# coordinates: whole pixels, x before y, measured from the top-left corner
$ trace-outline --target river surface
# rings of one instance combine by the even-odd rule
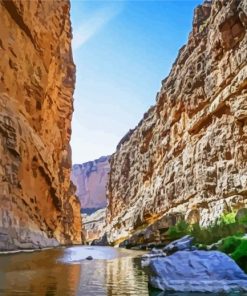
[[[0,295],[13,296],[44,296],[94,296],[117,295],[115,296],[133,295],[144,296],[149,295],[147,277],[140,267],[140,257],[143,253],[142,252],[106,247],[75,246],[75,247],[53,249],[24,253],[20,253],[4,255],[0,255]],[[84,259],[88,256],[92,256],[94,259],[90,261]]]
[[[148,277],[141,268],[140,261],[140,257],[143,252],[107,247],[74,246],[76,247],[52,249],[25,253],[20,253],[4,255],[0,255],[0,296],[148,296],[180,296],[191,295],[193,296],[206,295],[201,293],[172,293],[150,290],[148,287]],[[94,260],[85,260],[89,256],[93,256]]]

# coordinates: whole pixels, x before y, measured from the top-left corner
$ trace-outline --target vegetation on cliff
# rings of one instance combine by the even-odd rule
[[[213,223],[207,227],[202,227],[198,224],[189,224],[183,220],[179,221],[175,226],[171,226],[168,230],[167,233],[171,241],[172,240],[178,239],[186,235],[191,235],[194,239],[194,243],[199,249],[212,250],[217,250],[221,251],[225,253],[234,259],[239,266],[247,273],[247,239],[246,235],[247,225],[247,215],[242,215],[239,219],[236,212],[231,212],[222,215]]]

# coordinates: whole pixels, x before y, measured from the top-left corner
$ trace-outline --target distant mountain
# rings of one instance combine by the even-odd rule
[[[109,162],[110,156],[103,156],[98,159],[81,164],[77,164],[73,165],[71,178],[73,182],[77,187],[77,191],[76,193],[79,198],[81,202],[82,212],[90,213],[98,209],[106,207],[106,186],[108,179],[108,174],[110,170],[110,166]]]

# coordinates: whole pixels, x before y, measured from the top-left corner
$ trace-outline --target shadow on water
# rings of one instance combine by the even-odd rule
[[[88,247],[77,247],[53,249],[29,253],[24,253],[4,255],[0,255],[0,295],[3,296],[205,296],[205,294],[199,293],[168,293],[148,288],[148,277],[141,268],[140,261],[140,256],[142,252],[111,248],[107,247]],[[93,256],[93,260],[86,260],[86,256]],[[235,296],[240,294],[230,294]]]

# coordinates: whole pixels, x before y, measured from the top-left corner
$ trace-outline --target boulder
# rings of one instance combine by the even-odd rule
[[[92,256],[88,256],[87,258],[86,256],[86,260],[93,260],[93,257]]]
[[[150,273],[149,282],[152,287],[166,291],[191,292],[212,292],[216,293],[223,292],[238,291],[242,292],[247,290],[247,276],[229,256],[217,251],[179,251],[170,256],[160,258],[152,259],[149,265],[150,269]]]
[[[179,239],[174,241],[169,244],[165,247],[164,246],[163,250],[167,255],[172,254],[178,251],[187,250],[189,250],[193,249],[192,243],[193,241],[193,237],[189,236],[191,235],[187,235]]]
[[[150,253],[146,254],[143,255],[141,259],[142,259],[141,262],[142,267],[144,267],[149,266],[149,265],[151,261],[151,259],[157,258],[164,257],[166,256],[166,252],[165,254],[162,250],[158,249],[154,249],[156,248],[152,249]]]

